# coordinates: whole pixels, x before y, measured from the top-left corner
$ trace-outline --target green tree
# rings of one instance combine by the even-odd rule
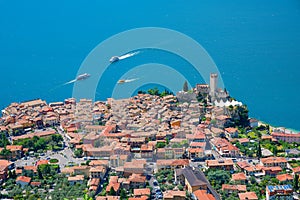
[[[297,174],[295,174],[293,182],[293,186],[295,191],[298,191],[299,189],[299,175]]]
[[[257,157],[260,159],[262,156],[262,152],[260,142],[259,140],[258,144],[257,153]]]
[[[12,152],[10,150],[6,149],[6,147],[0,152],[0,156],[4,157],[6,159],[10,159],[12,155]]]
[[[0,147],[5,147],[10,144],[10,143],[8,139],[5,134],[6,133],[1,133],[0,136]]]
[[[160,93],[157,87],[156,87],[152,89],[150,89],[148,90],[148,94],[153,95],[160,96]]]
[[[274,156],[277,156],[277,151],[278,153],[277,146],[274,145],[272,148],[272,154],[273,152]]]
[[[183,91],[186,92],[188,91],[188,84],[186,80],[183,85]]]
[[[61,141],[63,141],[63,137],[59,134],[55,134],[51,136],[52,141],[53,141],[57,144]]]
[[[180,191],[183,191],[183,187],[184,188],[180,183],[177,187]]]
[[[221,189],[219,188],[224,184],[228,183],[230,180],[230,173],[226,171],[220,170],[209,170],[207,176],[208,180],[210,181],[211,185],[217,189]]]
[[[122,189],[120,193],[120,199],[123,200],[127,198],[126,190],[124,189]]]
[[[83,151],[82,149],[76,149],[74,152],[75,157],[82,157]]]
[[[113,187],[111,187],[109,193],[109,195],[114,196],[116,195],[116,192]]]
[[[166,145],[166,143],[164,142],[159,142],[156,144],[156,148],[164,148]]]

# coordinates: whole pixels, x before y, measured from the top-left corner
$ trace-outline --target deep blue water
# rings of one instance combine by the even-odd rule
[[[1,96],[0,107],[3,108],[13,101],[19,102],[40,97],[49,101],[59,101],[72,95],[72,85],[57,87],[68,81],[74,79],[82,62],[91,50],[102,41],[115,34],[129,29],[141,27],[163,27],[173,29],[183,33],[193,38],[205,48],[213,59],[221,72],[226,87],[233,96],[247,104],[251,112],[250,115],[275,125],[290,127],[300,130],[300,124],[298,119],[300,96],[300,4],[299,0],[281,0],[263,1],[259,0],[245,1],[234,0],[230,1],[215,0],[207,1],[194,0],[190,1],[161,1],[157,0],[149,1],[130,1],[130,4],[123,1],[89,1],[85,3],[77,1],[50,1],[46,2],[34,1],[0,1],[0,42]],[[143,55],[145,59],[166,62],[171,66],[178,66],[178,60],[172,59],[174,63],[166,59],[164,55],[157,56],[156,52],[149,52]],[[128,66],[141,62],[142,56],[126,60]],[[110,91],[106,87],[101,89]]]

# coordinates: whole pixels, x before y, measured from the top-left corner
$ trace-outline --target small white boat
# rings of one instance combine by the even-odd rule
[[[110,61],[110,63],[116,62],[119,61],[119,57],[118,56],[114,56],[112,57],[111,57],[109,61]]]

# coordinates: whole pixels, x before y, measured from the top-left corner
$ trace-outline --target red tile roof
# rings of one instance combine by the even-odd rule
[[[246,192],[244,193],[239,193],[238,195],[240,200],[258,200],[258,198],[255,192]]]
[[[293,176],[289,174],[279,174],[281,175],[277,175],[276,178],[281,182],[283,182],[293,180]]]
[[[240,173],[232,174],[232,180],[237,181],[243,180],[241,181],[246,180],[247,180],[247,179],[246,175],[242,172]]]
[[[17,177],[16,181],[19,181],[28,183],[32,180],[30,179],[32,178],[24,176],[20,176],[18,177]]]
[[[142,189],[134,189],[134,196],[137,196],[150,195],[150,189],[148,188],[144,188]]]
[[[194,194],[197,198],[199,200],[215,200],[214,196],[212,194],[208,194],[206,190],[196,190],[194,193]]]

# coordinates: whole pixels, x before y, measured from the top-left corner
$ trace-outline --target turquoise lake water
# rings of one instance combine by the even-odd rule
[[[298,119],[300,100],[300,0],[281,0],[263,1],[259,0],[245,1],[234,0],[230,1],[215,0],[207,1],[198,0],[186,1],[137,1],[133,0],[129,3],[122,1],[89,1],[85,3],[77,1],[53,1],[49,2],[31,1],[22,2],[0,1],[0,42],[1,96],[0,105],[1,109],[14,101],[18,102],[41,97],[49,101],[60,101],[72,95],[72,85],[60,86],[64,83],[75,78],[80,65],[92,49],[102,41],[113,35],[126,30],[142,27],[162,27],[172,29],[183,33],[193,38],[205,48],[220,70],[227,90],[237,99],[248,105],[252,116],[275,125],[289,127],[300,130],[300,124]],[[165,63],[173,67],[184,67],[187,63],[165,52],[147,50],[146,52],[126,60],[121,64],[128,70],[137,63],[150,62]],[[110,86],[114,80],[115,73],[108,71],[102,81],[107,85],[98,88],[98,98],[105,98],[111,94]]]

